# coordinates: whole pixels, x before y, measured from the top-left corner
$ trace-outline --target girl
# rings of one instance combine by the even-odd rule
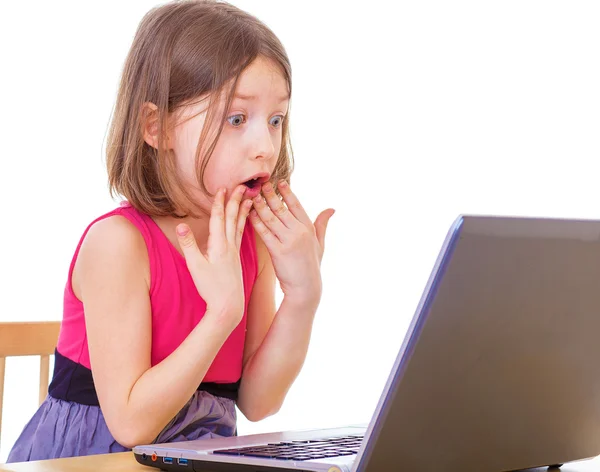
[[[288,132],[292,72],[285,50],[272,32],[254,17],[226,3],[199,0],[167,3],[150,11],[141,22],[125,64],[107,146],[107,164],[111,192],[126,197],[120,207],[94,220],[83,234],[72,260],[64,294],[64,314],[55,356],[55,368],[48,397],[24,429],[8,457],[8,462],[35,460],[129,450],[136,444],[236,435],[236,406],[251,422],[276,414],[305,359],[313,320],[321,295],[320,267],[327,224],[334,210],[324,210],[313,224],[289,186],[292,158]],[[279,280],[284,297],[276,311],[275,280]]]

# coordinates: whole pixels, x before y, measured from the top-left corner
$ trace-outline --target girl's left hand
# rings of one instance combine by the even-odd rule
[[[254,208],[250,213],[250,220],[254,228],[264,242],[271,256],[276,275],[284,295],[301,301],[318,301],[321,295],[321,281],[320,266],[324,251],[324,243],[326,230],[329,219],[334,213],[334,209],[328,209],[320,213],[313,224],[302,206],[285,181],[281,181],[278,185],[283,201],[276,194],[270,181],[262,186],[265,202],[260,194],[254,200]]]

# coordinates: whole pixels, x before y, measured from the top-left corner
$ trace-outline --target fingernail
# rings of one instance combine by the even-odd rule
[[[273,189],[273,188],[270,182],[268,182],[264,185],[263,190],[267,192],[271,192]]]
[[[255,203],[261,203],[262,201],[262,197],[263,196],[259,195],[255,197],[254,200]]]
[[[281,180],[279,183],[279,186],[283,188],[283,187],[287,187],[288,184],[287,183],[285,180]]]
[[[178,225],[176,229],[177,234],[182,237],[188,234],[189,230],[189,229],[187,226],[183,225]]]

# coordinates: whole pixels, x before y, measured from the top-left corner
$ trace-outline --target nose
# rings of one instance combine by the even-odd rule
[[[256,159],[269,160],[273,158],[275,153],[275,147],[273,141],[274,138],[271,133],[267,124],[266,126],[261,124],[261,125],[256,125],[251,134],[252,138],[251,159]]]

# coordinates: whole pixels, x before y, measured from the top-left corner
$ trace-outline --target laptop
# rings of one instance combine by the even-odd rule
[[[366,472],[407,471],[484,472],[511,471],[534,467],[554,467],[564,463],[594,457],[600,454],[600,221],[488,216],[460,216],[451,226],[369,424],[331,429],[304,430],[139,446],[132,450],[139,463],[166,470],[273,472],[281,471]]]

